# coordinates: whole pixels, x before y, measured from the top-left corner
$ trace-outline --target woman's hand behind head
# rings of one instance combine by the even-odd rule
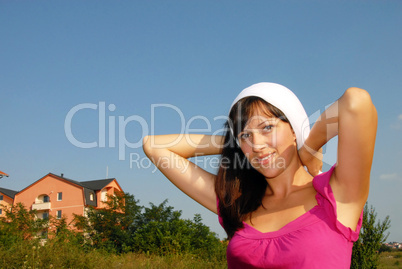
[[[313,176],[315,176],[319,174],[322,170],[323,163],[322,160],[323,159],[322,148],[317,151],[311,148],[304,144],[298,151],[299,157],[303,165],[307,167],[309,173]]]

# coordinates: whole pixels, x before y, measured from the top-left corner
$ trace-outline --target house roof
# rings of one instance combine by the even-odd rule
[[[2,193],[9,197],[14,199],[15,195],[16,193],[17,195],[18,191],[10,190],[11,189],[0,188],[0,193]]]
[[[84,181],[80,182],[69,178],[51,173],[47,174],[52,176],[71,183],[80,187],[81,187],[95,191],[98,191],[102,189],[106,186],[111,182],[115,180],[115,178],[104,179],[96,180]],[[34,182],[19,192],[21,192],[27,189],[33,185],[37,182],[44,178],[43,176],[42,178]],[[119,185],[117,182],[116,180],[117,185]]]
[[[51,175],[60,179],[62,179],[69,182],[79,186],[81,187],[85,187],[87,186],[83,186],[80,182],[67,178],[62,175],[62,176],[51,173],[48,174]]]
[[[51,173],[49,173],[49,174],[36,181],[19,192],[21,193],[47,176],[51,176],[58,179],[63,181],[68,182],[78,187],[79,187],[83,188],[85,199],[87,205],[92,205],[96,206],[97,202],[95,200],[91,201],[90,197],[91,193],[95,194],[95,192],[100,190],[106,186],[111,182],[115,180],[115,178],[97,180],[85,181],[81,182],[67,178],[62,175],[58,175]],[[121,188],[117,182],[116,180],[116,184]],[[95,198],[96,199],[96,195]]]
[[[86,181],[81,181],[81,182],[70,179],[63,176],[61,176],[50,173],[52,175],[59,178],[63,179],[72,183],[79,186],[90,189],[96,191],[103,189],[106,186],[115,179],[113,178],[96,180]]]
[[[83,186],[93,190],[97,191],[102,189],[115,179],[113,178],[109,178],[111,179],[103,179],[99,180],[85,181],[79,183],[83,185]]]
[[[8,177],[9,175],[1,171],[0,172],[0,178],[4,176]]]

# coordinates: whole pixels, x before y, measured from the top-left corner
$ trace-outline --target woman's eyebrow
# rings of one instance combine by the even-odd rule
[[[271,122],[269,123],[274,122],[275,122],[277,118],[276,117],[273,117],[269,118],[258,124],[257,127],[258,127],[268,122]]]
[[[268,118],[263,121],[256,126],[256,127],[260,127],[262,125],[268,123],[266,122],[271,123],[275,123],[277,119],[276,117],[270,117],[272,118]],[[248,125],[248,123],[243,130],[242,132],[246,131],[247,130],[251,130],[256,128],[249,128]]]

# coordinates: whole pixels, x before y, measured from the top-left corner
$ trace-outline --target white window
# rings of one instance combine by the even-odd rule
[[[0,209],[0,215],[2,215],[2,209]]]
[[[101,201],[106,202],[107,200],[107,190],[102,190],[101,195]]]
[[[3,195],[0,195],[0,201],[3,200]]]
[[[49,217],[49,213],[48,212],[44,212],[42,215],[43,220],[44,219],[48,219]]]
[[[94,201],[94,194],[92,193],[90,193],[90,201]]]
[[[57,201],[62,201],[62,192],[58,192],[57,195]]]
[[[61,219],[62,217],[62,210],[57,210],[57,219]]]
[[[50,202],[50,200],[49,196],[45,195],[43,198],[43,202],[46,203],[46,202]]]

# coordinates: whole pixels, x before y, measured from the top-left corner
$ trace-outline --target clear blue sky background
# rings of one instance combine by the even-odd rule
[[[312,119],[329,104],[339,98],[345,89],[351,86],[361,87],[369,91],[378,110],[379,124],[369,203],[374,205],[381,220],[388,214],[392,221],[391,235],[387,241],[402,241],[402,214],[400,197],[402,186],[402,110],[401,106],[402,88],[402,1],[0,1],[0,91],[1,95],[0,134],[0,169],[11,176],[0,181],[0,187],[20,190],[50,172],[80,181],[105,178],[108,169],[108,176],[116,178],[125,191],[133,193],[143,206],[151,202],[158,204],[165,199],[186,218],[192,218],[195,213],[201,213],[205,223],[221,236],[225,236],[214,214],[207,211],[179,191],[158,172],[153,172],[154,167],[138,168],[130,159],[130,155],[148,166],[141,148],[126,147],[122,158],[123,151],[118,146],[123,137],[132,143],[138,142],[153,129],[158,134],[180,132],[182,121],[177,111],[168,107],[156,107],[152,118],[152,104],[170,104],[180,110],[186,124],[193,128],[207,129],[207,120],[212,124],[208,134],[222,128],[223,120],[213,119],[226,114],[232,101],[240,90],[256,82],[267,81],[280,83],[290,88],[298,95]],[[97,109],[82,109],[73,115],[71,127],[72,135],[80,142],[98,142],[98,147],[85,149],[76,146],[67,138],[64,124],[70,110],[81,104],[97,105]],[[326,150],[325,162],[327,166],[334,162],[336,141],[332,141]],[[105,133],[99,134],[99,108],[103,101],[105,105]],[[124,126],[118,120],[133,119]],[[202,165],[213,171],[213,167],[205,161]],[[104,137],[105,147],[100,145]]]

